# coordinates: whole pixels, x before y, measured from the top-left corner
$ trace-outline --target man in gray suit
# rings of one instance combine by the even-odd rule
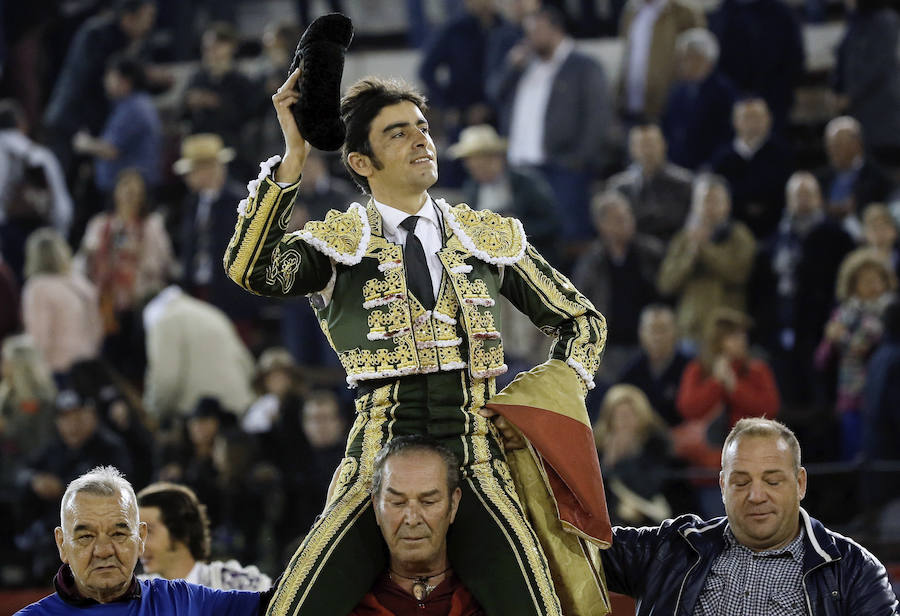
[[[524,24],[526,36],[523,42],[511,49],[503,66],[489,78],[488,92],[500,111],[501,130],[509,137],[509,163],[515,167],[532,167],[540,171],[551,186],[563,213],[563,237],[570,244],[590,238],[589,183],[603,159],[610,108],[605,72],[594,59],[576,50],[572,39],[567,36],[562,15],[553,7],[545,7],[525,18]]]

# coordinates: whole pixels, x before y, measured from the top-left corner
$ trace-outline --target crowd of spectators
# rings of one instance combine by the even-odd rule
[[[802,9],[778,0],[725,0],[708,14],[688,0],[632,0],[610,3],[611,15],[579,14],[570,2],[466,0],[445,3],[449,16],[420,38],[418,76],[433,106],[429,113],[441,151],[441,177],[434,192],[521,219],[531,241],[608,319],[607,353],[588,403],[614,521],[649,524],[688,510],[711,516],[723,511],[715,476],[724,436],[744,416],[778,417],[797,432],[809,462],[843,462],[847,471],[898,460],[900,433],[900,307],[895,296],[900,265],[900,80],[896,54],[900,17],[883,0],[848,0],[843,37],[835,52],[826,117],[814,125],[819,146],[810,151],[796,125],[796,92],[817,78],[804,69]],[[97,464],[116,464],[138,489],[158,480],[188,484],[209,508],[213,556],[235,558],[276,576],[320,510],[352,424],[352,394],[306,300],[273,302],[249,295],[227,280],[220,264],[254,166],[283,148],[268,98],[284,77],[311,3],[297,2],[297,22],[272,21],[257,41],[241,30],[232,2],[187,16],[178,1],[94,1],[51,24],[25,12],[14,15],[30,27],[5,30],[0,58],[0,491],[0,587],[44,584],[58,565],[51,532],[66,483]],[[304,172],[289,231],[361,198],[334,157],[313,151]],[[545,336],[505,305],[504,343],[511,374],[547,359]],[[868,521],[898,497],[896,469],[881,481],[847,482],[835,504],[859,497]],[[570,32],[584,38],[618,34],[623,51],[617,83]],[[851,525],[861,510],[818,508],[821,518]],[[411,2],[409,18],[419,25],[425,17]]]

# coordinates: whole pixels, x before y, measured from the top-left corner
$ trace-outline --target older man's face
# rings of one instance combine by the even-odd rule
[[[427,571],[441,564],[446,554],[446,533],[455,516],[461,495],[459,487],[452,494],[448,493],[446,466],[442,458],[434,452],[411,452],[392,456],[388,459],[383,470],[384,476],[380,494],[373,497],[376,519],[391,554],[391,565],[403,571]]]
[[[72,498],[63,511],[62,526],[55,529],[55,539],[62,562],[69,565],[80,593],[86,597],[105,603],[115,600],[127,591],[138,559],[143,551],[147,530],[146,524],[139,523],[137,506],[132,496],[121,492],[111,496],[96,495],[82,492]]]

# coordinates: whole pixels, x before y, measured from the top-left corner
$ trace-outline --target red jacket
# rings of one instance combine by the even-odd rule
[[[673,428],[671,433],[676,455],[690,462],[693,466],[717,469],[720,463],[721,444],[709,443],[708,429],[724,409],[728,408],[729,430],[741,418],[759,416],[771,418],[777,414],[780,404],[780,399],[773,375],[766,363],[752,359],[745,362],[734,362],[732,366],[737,378],[735,389],[730,392],[717,380],[707,373],[698,360],[692,360],[684,370],[675,405],[685,421]]]
[[[692,360],[684,371],[678,393],[676,405],[681,415],[687,420],[704,418],[721,405],[728,408],[730,413],[730,427],[744,417],[764,416],[772,419],[778,412],[780,405],[780,399],[773,375],[767,364],[759,360],[751,359],[744,362],[734,361],[732,366],[737,377],[736,387],[730,393],[718,380],[707,374],[698,360]]]

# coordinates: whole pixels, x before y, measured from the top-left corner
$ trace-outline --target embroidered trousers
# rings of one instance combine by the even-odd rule
[[[561,616],[562,612],[553,585],[547,561],[519,501],[493,424],[476,413],[494,392],[494,379],[472,379],[464,370],[412,376],[360,385],[356,402],[357,417],[349,435],[345,457],[329,504],[291,559],[267,611],[267,616],[335,616],[349,613],[388,566],[388,554],[371,507],[370,483],[375,456],[382,446],[396,436],[427,433],[455,453],[461,463],[463,495],[455,521],[448,534],[448,554],[455,571],[489,616]]]

